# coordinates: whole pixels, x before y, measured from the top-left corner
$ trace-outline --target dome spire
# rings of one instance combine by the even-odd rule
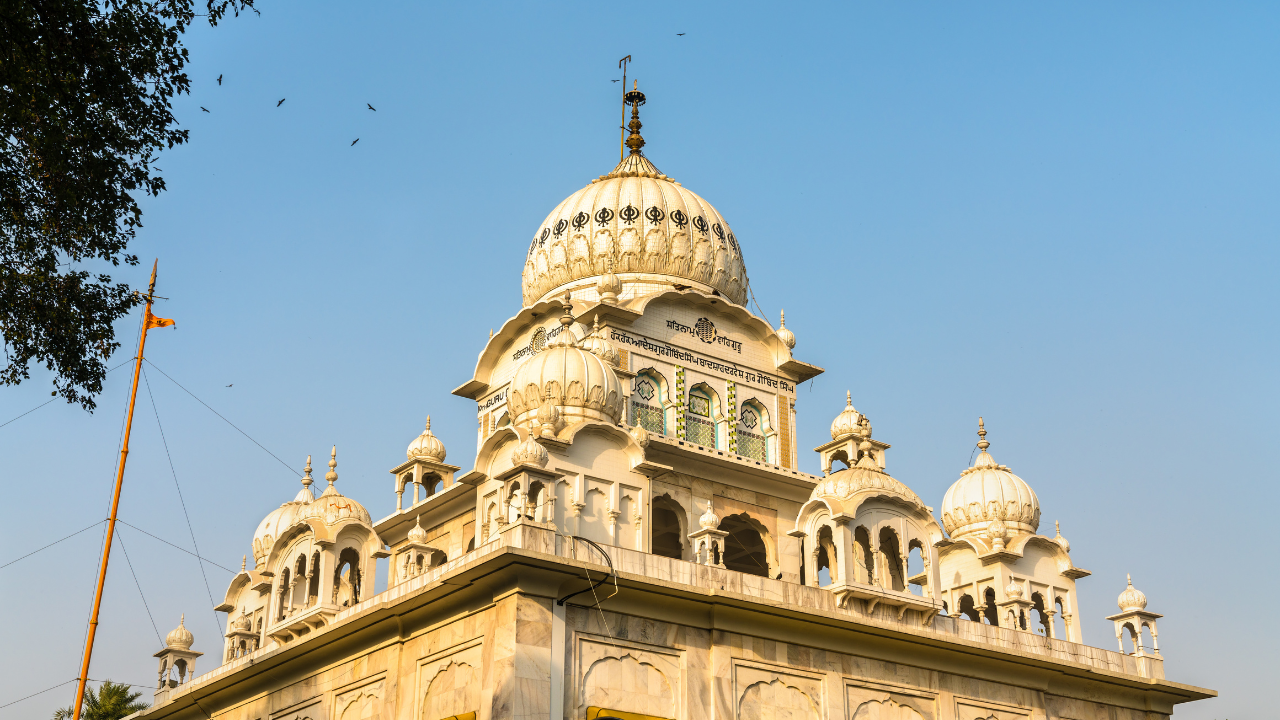
[[[308,455],[304,471],[304,475],[301,479],[302,488],[294,499],[294,502],[303,503],[307,503],[312,502],[315,498],[313,491],[310,488],[314,481],[312,475],[311,456]]]
[[[977,443],[977,447],[984,451],[991,445],[986,439],[987,432],[985,429],[983,417],[979,417],[979,427],[978,434],[981,440]]]
[[[338,477],[336,470],[336,445],[334,445],[331,454],[331,458],[328,464],[330,470],[326,473],[325,478],[328,482],[328,486],[322,495],[331,495],[338,494],[334,485]]]
[[[632,105],[632,116],[629,126],[630,134],[625,143],[630,150],[630,155],[641,155],[641,148],[646,144],[640,133],[642,127],[638,113],[638,107],[644,104],[646,100],[645,95],[638,90],[638,81],[633,81],[633,90],[624,95],[624,102]]]

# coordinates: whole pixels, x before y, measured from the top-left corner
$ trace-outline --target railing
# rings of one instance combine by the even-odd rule
[[[916,608],[929,604],[929,598],[867,585],[867,589],[885,597],[870,614],[863,611],[863,602],[851,602],[842,608],[830,590],[713,567],[613,546],[603,546],[618,573],[742,596],[766,604],[847,617],[857,622],[916,635],[988,645],[1019,654],[1072,663],[1133,676],[1164,679],[1162,658],[1151,656],[1135,656],[1012,629],[987,625],[954,616],[936,615]],[[335,626],[381,603],[392,604],[442,580],[469,565],[512,548],[604,566],[599,549],[557,533],[550,525],[518,520],[477,548],[339,612],[327,624]],[[230,672],[279,646],[267,645],[223,665],[174,691],[184,692],[194,684],[202,684]]]

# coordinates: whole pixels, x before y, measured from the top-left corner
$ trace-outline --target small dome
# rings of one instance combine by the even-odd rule
[[[989,533],[991,524],[998,520],[1009,535],[1037,532],[1040,516],[1038,499],[1030,486],[1005,466],[997,464],[987,450],[990,445],[985,439],[986,430],[980,417],[978,446],[981,451],[974,462],[948,490],[943,499],[942,510],[943,525],[952,538]]]
[[[780,326],[776,333],[781,342],[790,349],[794,349],[796,345],[796,337],[790,330],[785,327],[785,311],[781,312],[781,321]]]
[[[231,630],[235,632],[250,632],[252,628],[252,621],[246,610],[242,609],[242,615],[234,619],[231,624]]]
[[[301,508],[314,501],[315,497],[310,487],[313,483],[311,460],[311,456],[308,456],[302,480],[302,488],[292,501],[283,504],[268,514],[256,529],[252,543],[255,565],[260,567],[266,560],[276,540],[296,522]]]
[[[1023,586],[1014,579],[1011,578],[1009,584],[1006,586],[1005,591],[1006,597],[1011,600],[1020,600],[1023,596]]]
[[[621,416],[624,397],[623,387],[611,364],[597,355],[582,348],[574,337],[571,325],[573,321],[566,303],[560,333],[552,344],[543,351],[526,359],[516,368],[510,384],[509,405],[513,414],[512,423],[523,428],[538,417],[539,410],[548,398],[557,410],[560,417],[567,425],[583,420],[597,420],[616,425]]]
[[[316,501],[300,507],[297,517],[298,520],[319,519],[327,525],[334,525],[350,520],[372,527],[371,517],[367,510],[358,502],[339,493],[334,486],[339,476],[336,472],[336,446],[334,446],[329,463],[329,472],[325,474],[329,485]]]
[[[431,419],[428,415],[423,433],[419,436],[407,447],[407,458],[411,460],[416,459],[431,460],[437,462],[443,462],[446,456],[446,450],[443,444],[431,431]]]
[[[593,331],[582,342],[582,348],[611,364],[616,367],[620,366],[620,357],[615,347],[604,335],[600,330],[597,316],[593,321]]]
[[[516,446],[511,455],[511,459],[514,465],[532,465],[541,468],[545,468],[549,461],[549,454],[545,447],[536,441],[531,433],[527,438]]]
[[[846,395],[847,405],[831,424],[831,435],[833,440],[838,440],[853,435],[862,434],[861,427],[864,418],[851,404],[851,394],[847,391]]]
[[[166,647],[174,649],[189,650],[193,644],[194,638],[191,632],[185,628],[185,613],[181,617],[179,626],[167,634],[166,639]]]
[[[868,440],[863,440],[859,446],[861,457],[853,466],[830,474],[821,479],[811,492],[811,499],[823,500],[836,512],[854,513],[862,498],[879,495],[892,497],[915,507],[923,513],[928,513],[926,506],[912,490],[879,467],[871,452],[872,446]]]
[[[1070,543],[1061,535],[1059,522],[1055,520],[1055,527],[1056,535],[1054,540],[1058,545],[1062,547],[1065,552],[1070,553]]]
[[[427,537],[427,532],[421,527],[420,520],[420,515],[418,515],[415,522],[415,526],[408,531],[407,538],[409,542],[425,544]]]
[[[718,528],[719,523],[719,519],[713,511],[712,502],[708,500],[705,512],[700,516],[699,520],[700,526],[704,529],[713,529]]]
[[[1147,601],[1145,594],[1135,588],[1132,583],[1131,576],[1127,574],[1127,588],[1119,595],[1117,603],[1120,609],[1125,612],[1134,611],[1143,611],[1147,606]]]

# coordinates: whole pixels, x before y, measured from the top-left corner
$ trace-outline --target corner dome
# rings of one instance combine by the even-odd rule
[[[1119,595],[1117,603],[1120,609],[1125,612],[1146,610],[1147,605],[1147,600],[1145,594],[1135,588],[1132,583],[1131,575],[1127,575],[1127,588]]]
[[[310,487],[313,483],[311,460],[311,456],[308,456],[301,483],[303,487],[292,501],[284,503],[266,516],[255,531],[252,543],[252,548],[255,559],[255,567],[262,569],[275,543],[296,521],[302,508],[316,499]]]
[[[431,419],[428,415],[423,433],[410,443],[406,453],[407,459],[422,459],[433,460],[437,462],[443,462],[446,456],[446,451],[443,444],[431,431]]]
[[[869,435],[870,431],[863,432],[862,425],[865,419],[851,404],[851,393],[846,392],[846,406],[831,424],[831,435],[833,440],[837,440],[854,435]]]
[[[686,285],[709,294],[714,290],[740,306],[747,304],[748,282],[741,249],[725,218],[707,201],[664,174],[639,151],[643,145],[636,106],[644,102],[642,93],[632,93],[640,98],[633,106],[632,134],[627,143],[632,152],[609,173],[594,180],[556,206],[534,233],[523,274],[523,301],[526,307],[570,291],[592,302],[600,299],[596,278],[612,271],[621,282],[620,298],[625,300],[670,288],[671,284]]]
[[[371,516],[362,504],[339,493],[335,486],[338,476],[336,472],[336,446],[334,446],[329,463],[330,471],[324,476],[329,485],[316,500],[299,508],[297,520],[317,519],[330,526],[337,525],[346,521],[352,521],[372,528]]]
[[[178,627],[168,633],[165,640],[167,648],[171,648],[185,650],[189,650],[194,642],[194,638],[191,632],[185,628],[185,613],[180,617],[180,623]]]
[[[542,352],[527,358],[515,369],[510,385],[509,404],[513,415],[512,424],[526,428],[535,422],[544,426],[555,425],[555,432],[564,425],[571,425],[584,420],[597,420],[616,425],[621,416],[624,397],[623,386],[611,364],[598,355],[583,349],[575,338],[571,326],[573,321],[566,303],[565,314],[561,317],[562,329],[555,341]],[[549,402],[546,413],[539,414]]]
[[[1011,535],[1037,532],[1040,515],[1038,499],[1031,487],[1006,466],[997,464],[987,450],[990,445],[985,439],[986,430],[980,417],[978,446],[981,451],[974,462],[948,490],[942,502],[942,516],[944,528],[952,538],[983,534],[990,526],[1004,527],[998,534],[1003,538],[1006,532]]]

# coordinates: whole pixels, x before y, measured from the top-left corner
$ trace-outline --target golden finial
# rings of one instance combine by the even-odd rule
[[[979,428],[978,433],[980,440],[977,444],[978,448],[985,452],[990,445],[990,444],[986,439],[987,432],[985,429],[983,418],[979,417]]]
[[[311,455],[308,455],[305,467],[304,468],[304,476],[301,481],[304,488],[309,486],[313,483],[311,459]]]
[[[325,478],[328,482],[330,487],[332,487],[338,478],[338,474],[336,472],[336,445],[334,445],[331,454],[331,458],[328,464],[330,469]]]
[[[850,391],[846,391],[846,396],[847,406],[852,407],[851,398],[851,393]]]
[[[628,127],[631,133],[625,143],[632,155],[639,155],[645,142],[640,133],[642,125],[638,115],[638,107],[645,104],[645,95],[638,90],[638,82],[634,83],[633,90],[624,95],[624,102],[632,105],[632,117]]]

